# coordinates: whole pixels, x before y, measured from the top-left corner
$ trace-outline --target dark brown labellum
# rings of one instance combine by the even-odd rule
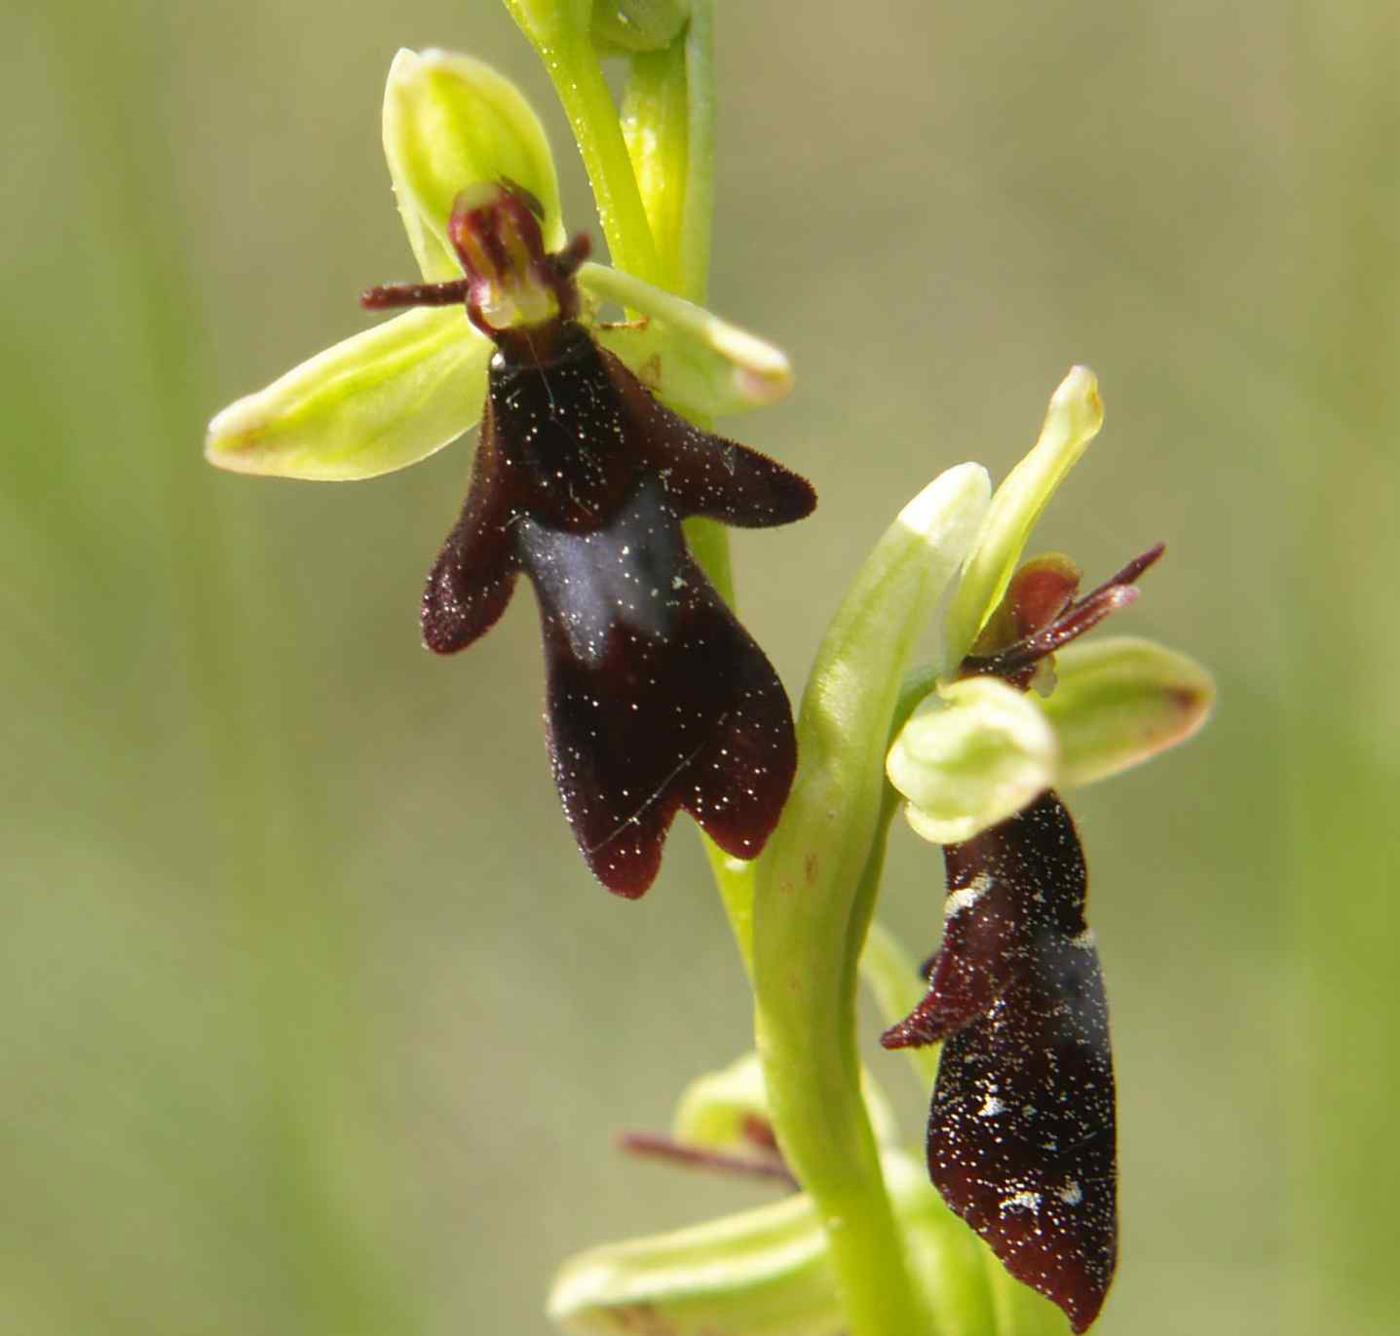
[[[695,515],[751,527],[784,524],[809,514],[816,500],[808,483],[755,451],[701,431],[657,403],[631,373],[571,321],[503,340],[491,368],[489,393],[469,496],[428,580],[422,615],[425,644],[444,654],[468,645],[500,618],[519,572],[529,576],[537,593],[548,665],[549,740],[559,795],[586,861],[607,887],[627,897],[642,895],[657,873],[664,836],[678,808],[687,810],[725,851],[747,859],[757,854],[779,817],[795,769],[795,742],[789,701],[771,665],[708,582],[686,547],[681,521]]]
[[[1011,1274],[1050,1298],[1066,1312],[1075,1331],[1085,1331],[1100,1311],[1116,1262],[1115,1096],[1106,1002],[1096,948],[1084,920],[1086,869],[1073,821],[1055,793],[1046,793],[1023,812],[967,842],[945,849],[950,899],[944,945],[935,961],[929,997],[885,1038],[890,1047],[945,1038],[928,1126],[929,1173],[947,1202],[985,1238]]]

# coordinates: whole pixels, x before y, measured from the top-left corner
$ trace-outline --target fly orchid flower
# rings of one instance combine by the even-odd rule
[[[1087,646],[1070,644],[1112,612],[1136,601],[1136,580],[1163,555],[1159,544],[1082,599],[1077,567],[1058,553],[1016,567],[1035,518],[1099,428],[1103,414],[1092,375],[1077,367],[1054,397],[1040,440],[993,497],[946,614],[944,671],[935,691],[902,729],[889,755],[888,772],[916,832],[945,845],[947,884],[943,943],[925,969],[929,992],[909,1016],[885,1032],[886,1048],[943,1044],[928,1125],[929,1176],[948,1204],[986,1240],[1011,1274],[1060,1305],[1077,1332],[1094,1322],[1112,1280],[1117,1251],[1115,1091],[1105,994],[1094,938],[1085,921],[1086,869],[1079,836],[1056,789],[1115,773],[1189,737],[1204,721],[1213,695],[1209,677],[1191,661],[1143,641],[1123,639]]]
[[[724,411],[777,398],[791,379],[782,354],[682,301],[587,260],[586,236],[564,245],[553,166],[537,120],[517,91],[488,68],[460,56],[399,54],[390,75],[385,117],[386,149],[407,230],[425,281],[372,289],[362,299],[368,308],[419,307],[340,345],[223,412],[211,423],[208,456],[230,469],[308,478],[366,478],[421,458],[482,420],[467,502],[430,575],[422,604],[422,638],[433,651],[449,654],[474,642],[502,616],[519,573],[531,579],[539,604],[548,668],[548,741],[560,800],[587,863],[607,888],[627,897],[641,896],[657,874],[664,838],[677,810],[686,809],[727,854],[754,858],[779,818],[796,764],[789,702],[774,669],[707,580],[686,546],[682,522],[696,516],[751,528],[788,523],[811,513],[816,497],[807,482],[757,452],[697,428],[662,403],[657,393],[696,412]],[[599,324],[595,304],[602,299],[621,301],[650,317],[623,327]]]

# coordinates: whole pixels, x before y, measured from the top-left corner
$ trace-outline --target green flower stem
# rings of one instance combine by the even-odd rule
[[[655,282],[697,305],[706,302],[714,204],[714,92],[711,0],[693,0],[689,22],[682,37],[666,49],[634,56],[624,105],[623,134],[656,249],[659,277]],[[735,595],[728,533],[723,525],[699,518],[685,526],[692,552],[721,596],[732,605]],[[750,877],[730,871],[733,862],[711,846],[708,853],[742,953],[747,959],[747,932],[738,923],[751,917]],[[696,418],[697,425],[709,427],[708,421]]]
[[[550,74],[582,156],[595,197],[603,229],[614,265],[661,287],[665,283],[646,210],[619,121],[617,108],[592,43],[585,36],[561,35],[554,42],[538,41],[536,46]]]
[[[753,933],[755,864],[730,857],[706,836],[702,836],[714,879],[743,964],[751,982],[753,974]]]
[[[634,55],[622,109],[622,130],[658,253],[659,285],[677,293],[685,290],[681,267],[681,239],[688,192],[689,118],[684,41],[679,41],[659,50]]]
[[[654,282],[694,304],[706,300],[713,213],[714,98],[712,48],[712,12],[710,0],[694,0],[685,34],[668,49],[634,56],[624,106],[621,142],[627,152],[631,177],[637,188],[660,276]],[[711,869],[745,969],[752,974],[753,865],[730,857],[702,835]],[[691,551],[721,597],[733,605],[735,593],[728,532],[721,523],[695,518],[685,525]],[[708,427],[708,420],[692,414],[697,426]]]
[[[753,932],[757,1039],[779,1143],[824,1221],[852,1336],[892,1336],[928,1332],[933,1324],[908,1270],[905,1241],[888,1196],[861,1087],[856,1028],[857,970],[877,888],[875,877],[865,876],[885,799],[884,755],[889,731],[901,705],[903,673],[916,643],[980,524],[989,488],[984,470],[965,465],[942,476],[902,512],[864,565],[825,637],[802,705],[799,723],[799,773],[782,822],[757,864]]]
[[[963,554],[942,552],[927,534],[905,523],[890,531],[867,575],[874,588],[856,588],[826,645],[835,647],[813,680],[860,665],[843,661],[852,645],[865,645],[897,668],[872,691],[855,674],[856,705],[833,731],[834,752],[818,747],[806,801],[773,837],[788,855],[756,865],[731,860],[706,841],[711,865],[739,950],[754,983],[759,1042],[777,1135],[823,1221],[852,1336],[901,1336],[930,1330],[930,1318],[907,1270],[905,1245],[885,1185],[865,1100],[855,1039],[855,1000],[858,963],[878,885],[878,859],[863,877],[884,804],[883,756],[887,732],[900,703],[899,676],[939,593]],[[710,9],[699,0],[687,30],[684,62],[668,51],[634,58],[626,139],[593,48],[579,38],[541,47],[589,171],[614,260],[619,267],[694,301],[704,298],[713,207],[713,98]],[[692,523],[687,531],[698,559],[725,598],[733,598],[727,538],[714,524]],[[821,885],[799,888],[781,874],[803,864],[813,822],[833,858],[822,870]],[[779,873],[766,898],[755,894],[765,866]],[[684,80],[684,134],[676,124],[677,86]],[[673,193],[678,172],[685,183],[677,227]],[[821,690],[808,702],[820,728]]]
[[[926,990],[920,980],[915,965],[896,938],[877,922],[871,922],[860,962],[861,973],[887,1025],[895,1023],[910,1013],[922,1000]],[[874,903],[882,881],[890,828],[900,804],[901,797],[887,779],[883,789],[881,803],[856,899]],[[906,680],[890,726],[886,751],[919,703],[935,688],[936,674],[930,667],[913,670]],[[932,1089],[938,1069],[940,1047],[906,1048],[905,1052],[922,1081]]]
[[[701,304],[707,300],[714,205],[714,178],[716,105],[713,54],[713,0],[692,0],[690,18],[684,41],[688,142],[685,205],[681,221],[679,268],[681,291],[690,300]]]

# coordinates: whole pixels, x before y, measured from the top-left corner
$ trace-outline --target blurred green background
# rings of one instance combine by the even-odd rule
[[[575,226],[591,225],[584,182],[546,82],[524,42],[491,0],[12,3],[0,22],[4,143],[0,659],[4,911],[0,934],[0,1331],[17,1336],[362,1336],[545,1331],[541,1296],[558,1260],[590,1242],[700,1218],[754,1194],[619,1159],[614,1129],[663,1126],[680,1085],[748,1047],[748,997],[692,832],[676,831],[663,880],[640,905],[612,900],[586,876],[555,805],[539,725],[541,666],[529,597],[468,656],[435,662],[417,646],[419,583],[464,491],[465,448],[365,486],[297,485],[215,474],[199,454],[209,414],[361,323],[359,288],[412,273],[378,147],[379,89],[397,46],[448,45],[482,54],[519,79],[549,115]],[[1171,553],[1122,627],[1195,652],[1220,674],[1219,717],[1193,747],[1079,799],[1120,1065],[1124,1248],[1104,1334],[1398,1331],[1395,812],[1400,760],[1394,560],[1400,427],[1400,12],[1390,0],[930,5],[909,0],[720,4],[721,152],[714,305],[791,349],[800,381],[791,402],[732,428],[814,478],[825,499],[813,522],[736,541],[745,616],[795,689],[841,585],[892,512],[938,469],[972,456],[1002,473],[1032,440],[1048,395],[1072,360],[1100,373],[1109,423],[1041,531],[1099,574],[1160,537]],[[941,910],[940,859],[899,830],[884,915],[915,949],[933,943]],[[916,1136],[924,1097],[891,1060],[881,1069]]]

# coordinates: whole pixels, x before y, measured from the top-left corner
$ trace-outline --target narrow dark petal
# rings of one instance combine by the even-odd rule
[[[1165,545],[1159,543],[1130,562],[1107,581],[1068,606],[1050,623],[991,654],[973,653],[961,665],[963,675],[985,675],[1001,677],[1015,686],[1028,687],[1035,665],[1066,644],[1085,634],[1114,612],[1131,605],[1139,596],[1139,590],[1132,582],[1153,566],[1165,552]]]
[[[684,807],[727,853],[754,858],[779,818],[795,768],[795,741],[787,696],[766,658],[724,605],[685,550],[679,523],[659,482],[645,478],[608,528],[580,535],[551,530],[528,520],[518,526],[522,557],[539,597],[549,670],[550,747],[561,800],[587,863],[608,888],[629,898],[643,894],[657,873],[664,836],[677,810]]]
[[[624,1132],[618,1138],[619,1149],[637,1157],[728,1176],[754,1178],[776,1182],[792,1190],[797,1190],[799,1185],[776,1148],[762,1149],[756,1153],[738,1154],[681,1142],[667,1135],[642,1132]]]
[[[700,429],[655,400],[631,371],[609,352],[599,349],[600,356],[632,420],[638,425],[637,444],[649,467],[661,475],[681,517],[702,516],[740,527],[770,527],[798,521],[811,513],[816,506],[816,493],[807,481],[758,451]]]
[[[1049,792],[1022,813],[947,853],[951,887],[984,886],[976,900],[955,913],[933,972],[929,1026],[946,1036],[929,1121],[928,1152],[930,1175],[949,1205],[986,1239],[1011,1274],[1056,1302],[1080,1332],[1096,1318],[1111,1280],[1116,1258],[1115,1096],[1106,1003],[1096,949],[1084,922],[1085,866],[1072,820],[1055,794]],[[987,914],[985,931],[963,929],[959,920]],[[968,1019],[975,998],[990,998],[990,1008]]]
[[[378,285],[367,290],[360,296],[360,304],[365,310],[380,310],[412,307],[461,305],[467,298],[470,280],[462,279],[443,283]]]
[[[1087,601],[1114,587],[1135,584],[1139,577],[1153,566],[1165,555],[1166,543],[1158,542],[1141,554],[1133,559],[1096,589],[1091,591],[1082,601]]]

